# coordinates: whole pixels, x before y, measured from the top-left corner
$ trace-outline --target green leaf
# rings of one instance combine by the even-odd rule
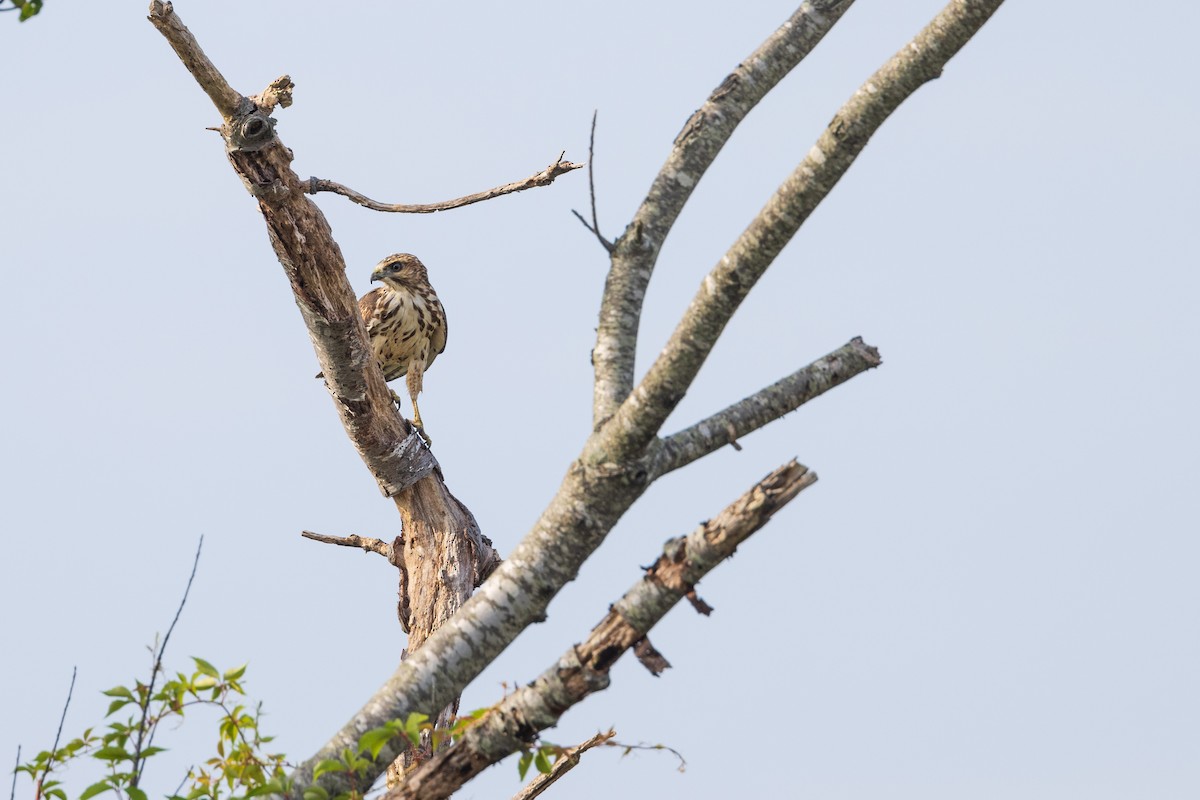
[[[19,15],[19,20],[23,22],[40,12],[43,4],[43,0],[26,0]]]
[[[96,783],[90,786],[80,795],[79,800],[88,800],[95,796],[111,789],[110,784],[105,780]]]
[[[323,774],[333,772],[343,772],[347,769],[346,764],[339,760],[327,759],[318,763],[314,769],[313,776],[314,781],[320,778]]]
[[[147,758],[161,752],[165,752],[166,748],[154,746],[146,748],[142,751],[142,757]]]
[[[139,788],[130,786],[125,789],[131,800],[147,800],[147,796],[145,792]]]
[[[65,792],[61,789],[55,788],[44,792],[45,797],[54,797],[59,799],[57,800],[67,800]]]
[[[196,678],[192,685],[194,689],[198,691],[211,688],[216,686],[218,682],[216,678],[208,675],[201,675]]]
[[[273,778],[264,783],[260,786],[254,788],[247,792],[247,797],[253,797],[268,794],[283,794],[287,791],[282,780],[278,778]]]
[[[547,758],[545,748],[540,748],[536,753],[534,760],[534,764],[540,773],[547,774],[551,771],[551,765]]]
[[[304,790],[303,795],[304,800],[329,800],[329,794],[323,787],[317,786],[310,786]]]
[[[131,760],[131,755],[122,747],[114,746],[110,745],[99,749],[93,755],[94,758],[101,760],[112,761]]]
[[[382,749],[394,736],[394,731],[386,727],[382,727],[367,731],[359,738],[359,750],[370,752],[372,759],[377,759]]]
[[[409,714],[405,722],[404,729],[407,736],[415,748],[420,746],[421,726],[428,721],[429,716],[420,712],[414,712]]]
[[[134,696],[128,688],[123,686],[116,686],[109,690],[102,692],[103,695],[113,697],[120,697],[125,698],[130,701],[134,701]]]
[[[116,699],[111,702],[105,715],[105,716],[109,716],[126,705],[135,701],[131,699]]]
[[[518,762],[519,779],[524,780],[529,767],[532,762],[534,757],[531,751],[525,750],[527,751],[523,751]]]
[[[228,670],[224,673],[223,678],[226,681],[235,681],[242,677],[246,670],[248,664],[244,664],[239,667]]]
[[[198,671],[203,674],[216,678],[220,678],[220,673],[212,664],[205,660],[198,657],[192,657]]]

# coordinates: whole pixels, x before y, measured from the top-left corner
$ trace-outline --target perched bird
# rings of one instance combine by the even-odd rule
[[[422,388],[423,374],[445,348],[447,337],[447,322],[444,309],[429,281],[426,268],[416,256],[404,253],[387,256],[373,270],[370,280],[382,284],[359,299],[359,307],[373,352],[379,362],[386,382],[407,376],[407,386],[414,410],[413,424],[424,433],[417,398]]]

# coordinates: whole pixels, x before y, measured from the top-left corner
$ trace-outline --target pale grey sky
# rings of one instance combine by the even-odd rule
[[[667,429],[683,426],[859,335],[881,350],[885,365],[651,489],[549,612],[466,692],[465,709],[494,703],[505,681],[528,681],[593,625],[671,536],[687,531],[794,454],[822,479],[699,587],[716,614],[672,613],[651,637],[675,667],[658,679],[622,661],[608,691],[573,709],[547,738],[566,745],[614,724],[622,741],[666,742],[689,759],[681,775],[669,755],[596,753],[560,786],[558,797],[1193,798],[1200,789],[1200,545],[1197,541],[1197,181],[1196,4],[1008,3],[944,72],[898,111],[753,292]],[[73,664],[80,675],[65,734],[98,721],[107,703],[98,692],[146,672],[145,644],[171,621],[199,535],[207,536],[199,575],[167,658],[178,669],[195,653],[226,667],[249,660],[249,685],[286,753],[306,757],[391,673],[404,641],[394,618],[395,576],[382,560],[300,540],[299,530],[391,537],[398,522],[342,433],[256,208],[224,160],[212,107],[144,16],[144,3],[49,3],[26,25],[0,14],[7,154],[2,169],[7,391],[0,393],[3,547],[0,598],[10,654],[0,664],[0,759],[50,746]],[[425,203],[530,175],[558,155],[585,160],[590,113],[600,109],[596,173],[602,226],[619,234],[690,112],[793,8],[792,2],[360,3],[178,1],[175,7],[237,89],[252,93],[285,71],[297,82],[296,105],[276,114],[299,173],[336,179],[380,199]],[[450,485],[505,554],[547,502],[590,426],[590,348],[606,257],[568,211],[587,205],[586,177],[579,172],[543,189],[432,217],[376,215],[335,196],[320,196],[360,291],[381,255],[410,250],[424,259],[450,316],[449,347],[428,376],[421,406]],[[940,9],[938,0],[860,0],[813,55],[750,115],[701,185],[664,249],[648,298],[639,367],[657,352],[700,279],[800,158],[847,95]],[[174,748],[148,786],[168,793],[212,737],[200,719],[163,739]],[[507,797],[519,787],[511,761],[471,783],[463,798]],[[544,300],[538,315],[519,307],[514,282]],[[68,778],[78,792],[91,774],[75,769]]]

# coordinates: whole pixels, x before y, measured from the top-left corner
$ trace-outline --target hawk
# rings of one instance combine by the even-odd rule
[[[371,274],[370,281],[383,284],[359,298],[359,307],[372,350],[381,367],[385,380],[389,382],[407,375],[407,386],[414,412],[413,424],[424,434],[417,398],[422,388],[424,373],[445,348],[447,337],[447,322],[444,308],[429,281],[426,268],[416,256],[405,253],[389,255],[378,263]],[[393,397],[399,405],[399,397],[393,392]]]

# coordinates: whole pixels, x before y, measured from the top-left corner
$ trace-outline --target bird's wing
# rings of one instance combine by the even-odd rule
[[[431,355],[430,362],[432,362],[432,356],[444,352],[446,346],[448,333],[448,321],[446,317],[444,307],[440,306],[440,301],[439,305],[442,315],[442,322],[431,341]]]
[[[366,325],[368,338],[379,324],[384,310],[383,306],[386,302],[386,295],[385,288],[381,286],[374,289],[362,296],[358,301],[360,313]]]

